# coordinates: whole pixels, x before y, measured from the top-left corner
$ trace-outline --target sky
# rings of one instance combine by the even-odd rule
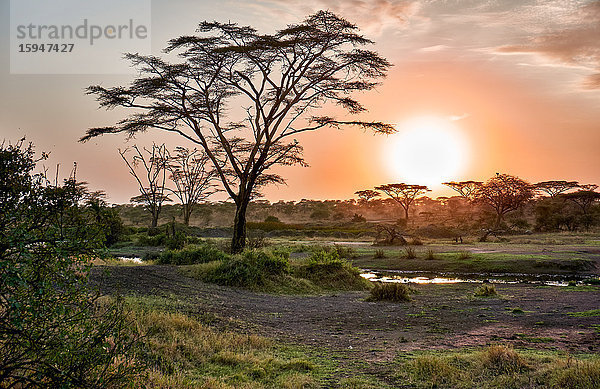
[[[360,118],[397,124],[398,134],[388,136],[374,135],[351,127],[343,130],[328,129],[299,136],[309,167],[286,167],[276,170],[287,179],[287,185],[267,187],[263,192],[268,200],[351,199],[355,191],[387,183],[401,182],[431,185],[433,197],[452,193],[438,184],[444,180],[485,180],[498,172],[516,175],[532,182],[555,179],[575,180],[585,183],[600,183],[600,1],[540,0],[489,1],[449,0],[347,0],[283,0],[211,1],[151,0],[151,51],[159,55],[169,38],[193,33],[201,20],[229,21],[256,27],[260,32],[271,33],[320,9],[330,10],[356,24],[375,44],[371,46],[394,65],[377,90],[355,96],[369,109]],[[10,1],[0,0],[0,51],[0,138],[11,142],[25,136],[40,150],[52,153],[46,164],[66,176],[75,160],[78,164],[78,178],[89,182],[91,189],[105,189],[111,202],[124,203],[138,191],[117,151],[121,147],[165,142],[170,146],[191,146],[182,139],[150,131],[128,142],[123,135],[102,136],[84,144],[77,142],[87,128],[111,125],[126,115],[126,111],[100,109],[93,97],[84,94],[88,85],[116,86],[128,83],[133,75],[101,74],[10,74]],[[107,7],[107,13],[120,11]]]

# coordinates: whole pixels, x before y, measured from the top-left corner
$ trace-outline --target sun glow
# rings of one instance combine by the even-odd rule
[[[384,155],[384,163],[388,167],[390,175],[396,179],[405,183],[427,185],[432,188],[438,186],[444,181],[457,179],[467,166],[469,150],[468,143],[459,128],[449,119],[427,116],[413,118],[400,123],[398,127],[398,133],[388,138]]]

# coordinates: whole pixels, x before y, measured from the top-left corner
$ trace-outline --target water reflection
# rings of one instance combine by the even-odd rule
[[[492,275],[480,274],[464,274],[460,275],[456,274],[452,275],[448,274],[443,275],[421,274],[417,274],[413,272],[387,271],[375,271],[365,270],[360,276],[374,282],[387,282],[406,283],[429,284],[479,283],[510,284],[526,283],[553,286],[566,286],[573,285],[573,281],[578,285],[584,284],[583,280],[574,280],[574,277],[568,277],[549,274],[532,275],[528,274],[496,274]],[[586,277],[577,277],[581,279]]]
[[[142,259],[138,257],[125,257],[121,256],[116,258],[122,261],[137,263],[141,264],[142,263]]]

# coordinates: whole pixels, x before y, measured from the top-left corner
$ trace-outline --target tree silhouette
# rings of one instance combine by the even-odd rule
[[[151,227],[156,227],[163,203],[170,200],[166,193],[166,177],[167,165],[169,157],[168,151],[164,144],[160,145],[153,144],[150,149],[145,148],[141,149],[134,145],[132,148],[134,151],[131,161],[127,158],[128,149],[122,150],[119,149],[119,153],[129,169],[130,173],[136,180],[139,187],[140,195],[131,198],[132,202],[143,204],[152,216],[151,223]]]
[[[130,86],[109,88],[94,86],[88,87],[88,93],[96,95],[101,107],[124,107],[137,111],[114,126],[89,129],[82,141],[104,134],[124,132],[130,136],[151,128],[176,133],[202,147],[210,159],[226,192],[236,205],[231,252],[240,252],[246,244],[246,213],[249,202],[259,188],[270,183],[284,183],[283,177],[267,172],[275,165],[303,164],[302,148],[293,137],[301,133],[348,124],[389,134],[395,130],[391,125],[379,122],[341,121],[329,116],[316,116],[312,112],[328,102],[335,103],[353,115],[366,110],[350,93],[371,90],[377,85],[377,79],[384,77],[390,63],[375,52],[360,48],[372,42],[357,33],[357,26],[327,11],[319,11],[298,24],[291,25],[271,35],[262,35],[252,28],[230,23],[204,22],[199,25],[198,36],[184,36],[171,40],[165,53],[178,53],[183,62],[171,63],[158,57],[127,54],[128,58],[142,73]],[[245,120],[235,122],[227,121],[233,104],[245,108]]]
[[[169,189],[181,202],[183,210],[184,224],[189,225],[190,217],[195,205],[206,199],[216,191],[212,181],[216,178],[216,171],[208,168],[210,162],[208,156],[203,152],[195,148],[192,150],[182,147],[177,147],[174,154],[170,156],[166,167],[170,174],[170,178],[175,185],[175,189]]]
[[[553,198],[560,194],[572,189],[576,188],[580,186],[578,182],[576,181],[554,180],[549,181],[537,182],[534,186],[537,191],[546,193],[549,197]]]
[[[405,219],[408,224],[409,218],[409,210],[415,199],[428,191],[430,191],[427,186],[418,185],[401,183],[395,184],[388,184],[376,187],[375,189],[381,191],[401,205],[405,213]]]
[[[457,192],[464,198],[470,201],[474,199],[475,194],[480,187],[483,183],[479,181],[463,181],[459,182],[452,181],[443,183],[443,184],[449,187]]]
[[[374,198],[379,197],[381,194],[379,192],[372,190],[359,190],[361,191],[356,191],[355,193],[359,198],[361,200],[359,200],[362,204],[367,205],[370,200]]]
[[[596,192],[592,190],[580,190],[576,192],[563,194],[564,198],[571,201],[577,205],[582,211],[585,216],[587,216],[590,208],[595,202],[600,200],[600,193]]]
[[[506,174],[498,174],[482,184],[475,193],[475,201],[486,204],[493,208],[496,213],[495,229],[499,227],[505,214],[518,209],[534,196],[534,187],[527,182],[517,177]]]

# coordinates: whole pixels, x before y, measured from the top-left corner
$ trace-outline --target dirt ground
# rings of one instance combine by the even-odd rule
[[[234,328],[241,331],[256,333],[283,341],[321,347],[367,361],[382,362],[390,361],[401,351],[445,349],[484,345],[492,343],[509,343],[517,347],[566,350],[572,352],[600,352],[600,316],[578,317],[567,314],[600,308],[600,288],[587,286],[574,288],[541,286],[530,284],[499,284],[495,287],[500,294],[499,298],[477,298],[472,295],[478,285],[465,283],[441,285],[414,285],[413,301],[406,303],[366,302],[367,292],[347,292],[316,296],[286,296],[257,293],[242,289],[216,286],[183,276],[174,266],[145,265],[147,266],[97,267],[92,270],[92,281],[104,293],[113,293],[162,296],[187,302],[195,313],[213,315],[218,318],[215,324]]]

